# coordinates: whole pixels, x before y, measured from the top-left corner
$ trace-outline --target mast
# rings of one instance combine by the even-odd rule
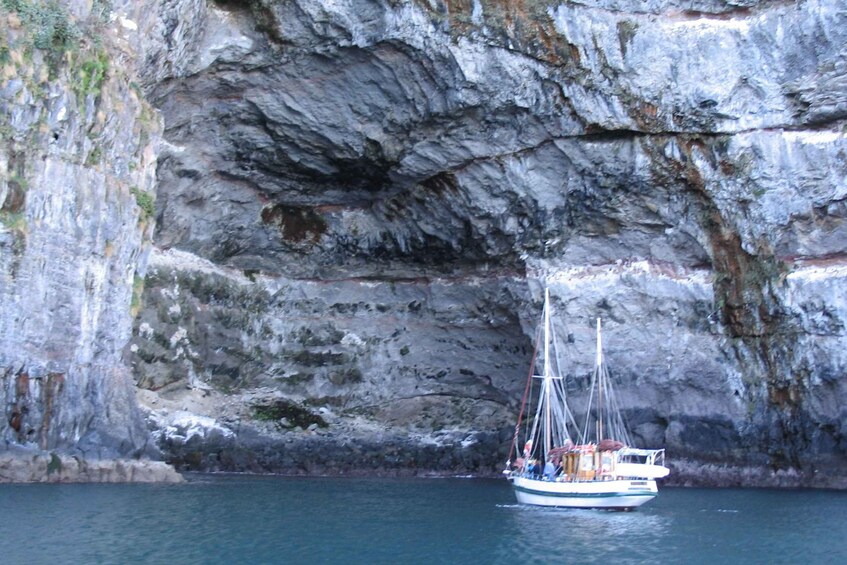
[[[596,359],[595,363],[598,376],[598,420],[597,439],[598,443],[603,440],[603,414],[604,410],[603,399],[603,394],[604,378],[602,367],[603,359],[602,354],[601,320],[598,316],[596,326]]]
[[[550,350],[549,352],[550,319],[549,288],[545,288],[544,325],[544,370],[543,379],[545,394],[545,427],[544,450],[545,457],[552,447],[551,434],[552,430],[550,392]]]

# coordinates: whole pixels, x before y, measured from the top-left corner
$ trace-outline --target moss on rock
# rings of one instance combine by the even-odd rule
[[[291,427],[298,426],[305,429],[314,424],[325,429],[328,425],[322,417],[295,403],[287,400],[277,400],[270,403],[253,405],[253,416],[255,420],[279,422],[284,419],[288,422]]]

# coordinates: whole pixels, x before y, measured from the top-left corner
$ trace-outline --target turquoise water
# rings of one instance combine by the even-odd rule
[[[518,506],[506,480],[235,477],[200,476],[183,485],[0,485],[0,563],[310,563],[804,563],[847,563],[847,493],[828,491],[791,491],[736,489],[662,489],[658,498],[634,512],[563,510]]]

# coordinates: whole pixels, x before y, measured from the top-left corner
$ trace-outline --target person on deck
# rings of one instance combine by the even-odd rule
[[[554,481],[556,473],[556,468],[552,462],[548,460],[544,465],[543,473],[545,478],[550,481]]]

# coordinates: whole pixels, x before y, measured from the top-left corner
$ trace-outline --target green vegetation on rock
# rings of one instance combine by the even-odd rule
[[[288,427],[293,427],[298,426],[305,429],[314,424],[323,428],[327,427],[326,421],[319,415],[312,412],[305,408],[287,400],[277,400],[268,404],[258,404],[253,406],[253,415],[256,420],[278,422],[283,419],[288,422]]]
[[[95,146],[91,151],[85,161],[85,166],[89,167],[93,167],[97,165],[101,162],[102,156],[102,148],[99,146]]]
[[[142,299],[145,283],[145,279],[138,275],[134,275],[131,303],[131,314],[133,318],[137,317],[142,305]]]
[[[91,10],[91,14],[97,17],[104,22],[108,22],[108,21],[113,9],[112,0],[93,0]]]
[[[77,80],[75,84],[75,89],[80,98],[90,95],[98,95],[106,78],[109,67],[108,55],[104,50],[100,50],[95,53],[93,57],[83,62],[79,67],[77,74]]]
[[[23,213],[18,212],[16,213],[12,213],[4,211],[0,211],[0,221],[7,229],[23,233],[27,232],[27,223],[26,218]]]
[[[155,216],[155,211],[154,196],[150,193],[144,191],[137,187],[132,187],[131,192],[135,197],[137,204],[141,210],[141,214],[139,218],[140,221],[146,221]]]
[[[82,35],[79,28],[71,18],[66,9],[56,0],[0,0],[0,6],[7,11],[16,13],[31,37],[32,45],[38,49],[64,51],[74,47]]]
[[[49,475],[55,472],[61,472],[62,468],[62,463],[60,458],[54,453],[50,453],[50,460],[47,466],[47,474]]]

